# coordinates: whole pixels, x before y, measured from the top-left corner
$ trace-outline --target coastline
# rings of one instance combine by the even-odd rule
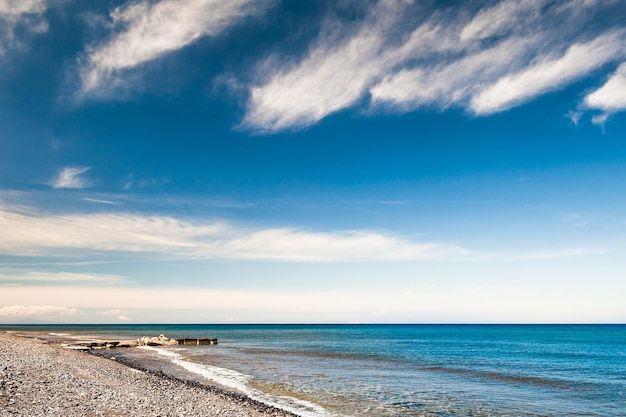
[[[4,330],[29,338],[45,339],[47,343],[25,339],[22,343],[33,344],[16,357],[11,356],[19,347],[0,348],[0,405],[0,417],[12,415],[83,415],[118,416],[132,414],[142,416],[209,415],[296,415],[302,417],[363,416],[373,417],[458,415],[463,416],[557,417],[568,415],[623,417],[625,363],[620,360],[626,338],[624,325],[260,325],[96,325],[0,326],[0,342]],[[83,396],[77,396],[77,377],[57,372],[49,376],[49,368],[85,360],[95,361],[96,374],[103,376],[105,381],[84,380],[83,385],[101,385],[119,378],[114,374],[120,366],[128,373],[151,375],[165,385],[172,377],[184,385],[207,384],[199,390],[216,392],[220,396],[252,399],[262,403],[261,413],[190,410],[167,409],[160,413],[140,407],[121,412],[122,407],[133,407],[138,396],[131,396],[130,403],[105,412],[94,406],[79,412],[50,409],[45,413],[35,408],[6,409],[4,399],[20,400],[20,393],[51,404],[59,404],[48,385],[52,380],[74,408],[91,395],[115,396],[119,388],[92,390],[79,386]],[[218,346],[180,347],[94,348],[89,352],[58,352],[62,343],[81,345],[93,340],[127,340],[162,333],[174,337],[218,337]],[[35,365],[22,364],[23,374],[43,375],[40,380],[25,377],[5,368],[4,363],[24,361],[21,356],[54,356],[43,361],[37,358]],[[165,393],[157,385],[152,390],[172,403],[197,401],[181,390]],[[14,380],[27,385],[27,389],[15,393]],[[133,372],[116,361],[137,368]],[[275,413],[268,405],[287,412]],[[148,396],[139,399],[150,402],[155,400]],[[116,405],[121,400],[108,398]]]
[[[270,406],[233,391],[218,386],[180,378],[128,361],[114,360],[98,354],[77,351],[63,348],[60,343],[38,337],[37,333],[27,334],[0,333],[0,416],[61,416],[68,417],[89,415],[98,416],[154,415],[165,416],[203,416],[298,417],[293,413]]]

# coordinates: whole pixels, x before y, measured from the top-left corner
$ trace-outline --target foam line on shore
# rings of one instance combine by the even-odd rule
[[[334,415],[322,407],[311,402],[289,396],[274,396],[248,386],[247,382],[251,380],[251,376],[232,370],[211,365],[195,363],[184,359],[182,355],[179,354],[172,349],[159,348],[146,346],[138,348],[153,351],[162,356],[166,357],[173,363],[184,368],[187,371],[200,375],[209,380],[229,388],[234,389],[257,401],[278,408],[294,413],[303,417],[330,417]]]

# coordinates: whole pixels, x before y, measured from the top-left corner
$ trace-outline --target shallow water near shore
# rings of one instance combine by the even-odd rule
[[[308,416],[600,416],[626,416],[626,326],[622,325],[87,325],[83,326],[12,326],[19,329],[130,339],[163,333],[170,337],[217,337],[220,343],[215,346],[190,346],[152,349],[149,356],[184,371],[245,393],[258,400]],[[141,350],[129,350],[126,354],[137,355],[141,361]],[[123,355],[123,348],[111,351]]]

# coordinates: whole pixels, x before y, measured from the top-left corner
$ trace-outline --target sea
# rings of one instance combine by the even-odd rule
[[[158,358],[166,370],[182,370],[200,380],[246,394],[255,399],[293,412],[304,417],[339,416],[430,416],[448,417],[595,416],[609,417],[626,416],[626,325],[231,325],[166,324],[162,325],[96,325],[12,326],[11,329],[45,331],[51,333],[129,339],[162,334],[174,338],[217,338],[219,343],[211,346],[183,346],[136,349],[115,349],[114,353]]]

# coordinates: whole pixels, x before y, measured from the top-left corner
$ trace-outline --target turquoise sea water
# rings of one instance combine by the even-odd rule
[[[26,326],[31,330],[113,336],[131,338],[162,333],[170,337],[218,337],[218,346],[178,347],[154,350],[165,360],[182,365],[189,371],[247,393],[253,397],[310,416],[334,415],[341,416],[626,416],[626,325],[141,325],[91,326]]]

